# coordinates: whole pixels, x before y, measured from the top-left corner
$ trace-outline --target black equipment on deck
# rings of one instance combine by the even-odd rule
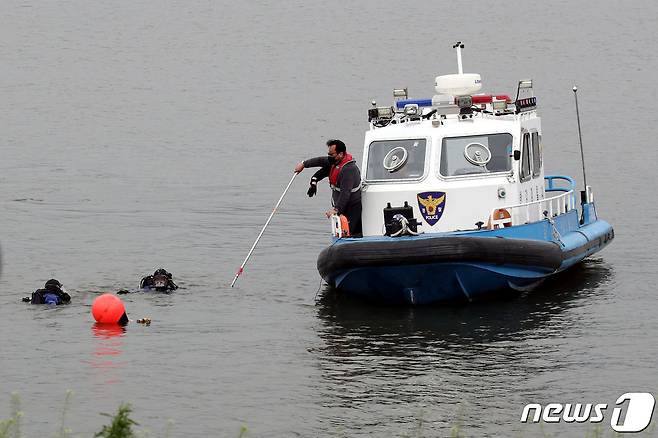
[[[391,203],[387,203],[387,207],[383,209],[384,221],[386,230],[385,235],[390,236],[395,234],[402,229],[399,221],[394,220],[395,214],[400,214],[407,219],[409,228],[412,232],[417,233],[417,227],[420,225],[413,216],[413,209],[406,200],[403,207],[392,207]]]

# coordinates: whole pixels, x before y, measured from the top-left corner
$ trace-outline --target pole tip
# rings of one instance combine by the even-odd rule
[[[572,89],[574,93],[577,92],[577,87],[575,84]]]

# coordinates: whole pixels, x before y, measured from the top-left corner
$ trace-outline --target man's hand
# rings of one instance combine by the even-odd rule
[[[307,192],[307,194],[309,197],[313,197],[317,192],[317,179],[316,177],[312,177],[310,182],[310,186]]]
[[[327,210],[325,214],[326,214],[326,217],[329,218],[333,215],[338,214],[338,211],[334,208],[330,208],[332,209]]]
[[[295,166],[294,171],[297,173],[299,173],[305,168],[304,165],[303,161],[302,161]]]

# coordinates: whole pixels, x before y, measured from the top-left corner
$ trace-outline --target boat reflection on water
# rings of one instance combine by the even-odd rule
[[[353,299],[333,290],[326,290],[318,304],[320,346],[313,349],[321,377],[318,390],[323,396],[321,404],[350,412],[350,424],[337,417],[327,419],[327,431],[338,426],[373,431],[372,424],[378,424],[373,433],[388,437],[412,430],[420,415],[431,431],[448,430],[461,419],[470,427],[491,429],[493,421],[508,425],[517,423],[517,408],[529,394],[544,386],[540,378],[557,366],[569,367],[577,358],[565,357],[563,349],[589,322],[579,308],[589,306],[609,293],[615,275],[609,264],[593,258],[546,281],[532,292],[511,293],[501,300],[435,307],[384,307]],[[352,415],[355,407],[360,408],[361,417]],[[387,425],[395,424],[393,429],[378,421],[387,417]]]
[[[482,300],[471,303],[456,303],[433,306],[392,306],[378,305],[342,294],[337,290],[327,287],[318,302],[318,314],[325,327],[321,335],[330,347],[361,347],[368,350],[374,349],[385,355],[389,347],[393,355],[397,349],[404,349],[416,343],[420,346],[427,342],[438,344],[454,342],[465,345],[501,341],[518,341],[526,337],[536,337],[543,332],[549,336],[553,330],[563,330],[575,322],[561,316],[567,309],[578,306],[605,293],[605,288],[599,287],[612,281],[613,271],[609,264],[600,259],[591,259],[548,279],[533,291],[521,293],[511,290],[502,299]],[[391,344],[378,342],[385,339],[396,342]]]

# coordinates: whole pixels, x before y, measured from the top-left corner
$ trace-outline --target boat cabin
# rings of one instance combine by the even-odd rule
[[[542,152],[541,122],[536,112],[536,100],[532,94],[532,81],[519,81],[516,99],[499,95],[477,94],[481,86],[479,74],[459,74],[436,77],[436,89],[440,94],[430,99],[409,100],[405,89],[394,90],[395,106],[377,107],[375,101],[369,112],[370,129],[365,136],[362,170],[363,236],[387,235],[386,221],[391,217],[384,210],[412,215],[419,225],[418,232],[433,233],[512,226],[511,206],[535,203],[546,198]],[[538,213],[536,218],[527,217],[528,221],[543,219]]]

